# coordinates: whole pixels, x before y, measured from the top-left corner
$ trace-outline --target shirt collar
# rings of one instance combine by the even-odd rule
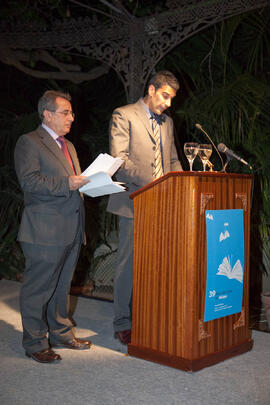
[[[153,113],[145,103],[143,98],[140,98],[140,101],[142,105],[146,112],[149,119],[150,121],[151,117],[152,119]]]
[[[59,135],[54,132],[53,130],[43,123],[41,125],[50,135],[54,140],[58,140],[57,139]]]
[[[156,114],[151,110],[149,108],[145,103],[143,99],[144,98],[140,98],[140,101],[147,114],[149,120],[152,120],[150,119],[155,118],[158,124],[161,125],[163,121],[165,121],[163,114],[160,115]]]

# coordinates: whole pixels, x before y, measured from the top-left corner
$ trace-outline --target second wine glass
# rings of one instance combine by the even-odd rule
[[[189,162],[190,170],[192,172],[193,162],[198,153],[199,149],[199,144],[197,143],[185,143],[184,146],[184,152]]]
[[[202,162],[203,166],[203,171],[206,171],[206,166],[207,162],[209,159],[212,153],[212,148],[211,144],[200,144],[199,147],[198,154]]]

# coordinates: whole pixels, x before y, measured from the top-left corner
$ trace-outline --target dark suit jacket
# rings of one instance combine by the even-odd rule
[[[78,191],[69,191],[68,177],[74,174],[63,153],[55,141],[41,125],[35,131],[21,136],[18,141],[15,148],[15,168],[19,181],[24,193],[24,201],[25,205],[20,226],[18,237],[19,241],[42,245],[48,245],[61,246],[70,244],[75,239],[78,230],[81,233],[83,241],[84,227],[84,209],[82,197]],[[67,146],[74,164],[75,171],[78,176],[81,172],[79,163],[75,149],[72,143],[66,140]]]
[[[112,194],[109,199],[107,210],[115,214],[131,218],[133,217],[133,205],[129,197],[131,193],[153,181],[153,167],[155,159],[155,142],[149,120],[146,112],[140,100],[133,104],[127,105],[117,109],[113,112],[110,127],[110,154],[115,157],[121,157],[125,163],[121,166],[116,175],[117,180],[125,183],[128,188],[127,192]],[[182,168],[178,158],[174,142],[173,131],[173,120],[165,114],[162,114],[163,121],[161,125],[161,136],[163,148],[163,154],[164,174],[173,171],[180,171]]]

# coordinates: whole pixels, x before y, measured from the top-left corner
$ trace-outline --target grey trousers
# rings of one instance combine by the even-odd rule
[[[49,347],[49,343],[55,343],[72,339],[74,336],[72,328],[73,326],[68,316],[69,312],[69,291],[75,267],[78,259],[81,246],[81,241],[78,237],[71,245],[65,246],[49,246],[39,245],[21,242],[22,249],[26,260],[26,268],[20,294],[20,305],[23,328],[23,347],[30,353],[40,351]]]
[[[118,248],[117,261],[114,278],[114,318],[113,325],[115,331],[121,331],[131,329],[131,306],[132,294],[133,272],[133,218],[128,218],[119,216],[119,243]]]

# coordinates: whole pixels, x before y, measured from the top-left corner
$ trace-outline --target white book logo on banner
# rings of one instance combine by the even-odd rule
[[[219,265],[218,272],[215,274],[225,276],[230,279],[235,279],[241,283],[243,282],[243,269],[241,263],[242,262],[238,259],[232,268],[229,257],[224,257],[222,263]]]

